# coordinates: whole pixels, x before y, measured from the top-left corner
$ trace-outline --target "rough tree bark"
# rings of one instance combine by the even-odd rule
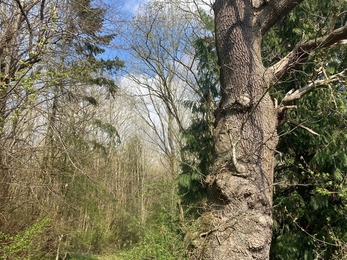
[[[306,60],[311,50],[328,47],[345,37],[347,27],[339,28],[325,37],[299,43],[290,53],[274,66],[266,69],[263,65],[261,55],[261,41],[265,32],[304,0],[217,0],[214,5],[216,33],[216,43],[219,60],[222,98],[219,107],[216,112],[215,137],[216,158],[213,170],[206,180],[209,190],[208,210],[199,218],[199,233],[197,238],[194,242],[195,247],[191,259],[216,259],[221,260],[268,259],[272,234],[272,193],[274,161],[273,156],[278,140],[276,128],[281,123],[286,109],[291,107],[287,99],[299,99],[298,91],[288,93],[285,100],[278,106],[272,101],[268,92],[269,88],[279,80],[287,75],[290,70],[295,69]]]

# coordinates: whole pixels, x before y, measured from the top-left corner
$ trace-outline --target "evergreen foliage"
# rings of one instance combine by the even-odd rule
[[[182,133],[186,144],[181,150],[183,161],[181,165],[182,172],[178,178],[179,188],[179,192],[182,196],[183,201],[188,204],[200,201],[205,197],[204,184],[204,180],[209,173],[213,162],[214,139],[213,130],[214,118],[213,113],[215,109],[220,95],[219,91],[217,58],[213,35],[213,18],[206,14],[203,10],[199,10],[199,15],[205,26],[206,30],[210,31],[211,37],[200,38],[195,40],[194,44],[197,62],[197,74],[198,78],[197,85],[198,101],[193,101],[189,100],[185,101],[185,105],[191,109],[193,116],[190,126]]]
[[[346,252],[347,227],[345,223],[346,215],[346,154],[344,146],[347,141],[345,133],[346,125],[346,103],[345,82],[342,76],[338,82],[326,84],[315,89],[309,94],[300,99],[297,103],[298,108],[288,112],[288,118],[314,130],[319,136],[313,135],[307,131],[295,125],[287,123],[279,129],[280,141],[278,146],[277,163],[275,170],[274,205],[274,233],[271,254],[271,259],[344,259]],[[282,56],[300,41],[321,36],[329,31],[346,23],[346,16],[341,13],[347,6],[345,1],[317,1],[311,0],[304,2],[287,17],[273,27],[271,31],[266,35],[263,44],[263,56],[266,63],[271,64],[277,61],[278,54]],[[347,45],[337,45],[328,50],[316,51],[301,70],[291,74],[285,82],[279,82],[272,95],[279,100],[291,89],[298,89],[303,87],[311,81],[331,76],[342,71],[346,66]]]
[[[124,66],[124,62],[116,57],[113,59],[106,59],[102,56],[116,35],[104,33],[104,19],[107,10],[100,7],[93,7],[92,1],[88,0],[79,0],[77,1],[68,1],[66,7],[69,11],[61,14],[61,26],[63,31],[61,39],[57,39],[56,45],[60,48],[61,53],[58,64],[56,62],[52,64],[51,69],[55,79],[58,81],[57,72],[59,76],[63,72],[66,72],[62,76],[61,81],[62,85],[67,82],[67,78],[70,78],[67,84],[90,85],[95,85],[100,86],[107,90],[107,94],[113,96],[118,88],[114,80],[111,76],[115,74],[118,70]],[[55,48],[55,53],[59,49]],[[75,35],[78,37],[71,37]]]

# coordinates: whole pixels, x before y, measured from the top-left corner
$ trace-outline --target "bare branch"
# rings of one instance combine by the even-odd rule
[[[281,102],[280,107],[283,106],[287,106],[293,102],[294,101],[299,99],[304,95],[310,92],[314,89],[320,86],[325,86],[331,83],[340,81],[340,78],[344,76],[344,74],[347,70],[347,69],[346,69],[341,72],[333,75],[328,78],[320,79],[311,82],[307,85],[302,88],[299,89],[294,91],[294,89],[290,90],[285,96]]]
[[[42,0],[40,8],[40,16],[41,24],[43,22],[44,18],[44,12],[45,4],[45,0]]]
[[[19,0],[15,0],[16,4],[17,2],[18,7],[20,10],[27,24],[29,33],[30,33],[31,36],[32,32],[32,31],[30,23],[26,13],[20,1]]]
[[[287,122],[303,129],[314,135],[319,136],[320,136],[320,135],[311,129],[305,126],[300,123],[290,119],[288,119]]]
[[[286,111],[289,109],[294,109],[297,107],[294,105],[292,105],[294,101],[299,99],[304,95],[310,92],[316,88],[322,86],[326,86],[330,84],[331,83],[340,81],[347,69],[346,69],[341,72],[336,74],[329,77],[327,77],[325,72],[324,69],[321,69],[323,74],[326,77],[323,79],[319,79],[311,82],[307,85],[302,88],[296,90],[292,89],[286,93],[285,97],[284,97],[279,105],[277,105],[277,100],[275,100],[275,107],[277,110],[278,126],[282,125],[285,123],[291,121],[287,118]],[[334,104],[336,106],[337,106],[335,101],[333,98]],[[300,126],[300,127],[305,129],[304,127]]]
[[[276,82],[287,75],[291,71],[299,67],[306,61],[309,56],[311,51],[319,49],[328,48],[334,45],[347,38],[347,25],[339,28],[332,31],[332,32],[325,36],[310,40],[298,43],[293,50],[278,62],[272,66],[268,68],[267,73],[270,77],[270,79],[272,75],[272,83]]]

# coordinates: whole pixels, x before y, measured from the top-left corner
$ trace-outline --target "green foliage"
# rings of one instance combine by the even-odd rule
[[[111,96],[113,97],[118,88],[111,76],[124,66],[124,62],[116,57],[111,59],[104,59],[102,56],[116,35],[104,33],[105,29],[104,24],[106,12],[108,10],[94,6],[93,1],[87,0],[68,1],[66,7],[70,11],[60,15],[65,16],[65,23],[61,25],[69,32],[69,35],[65,35],[56,42],[55,51],[60,53],[58,65],[55,59],[52,59],[53,63],[49,64],[48,68],[50,75],[54,80],[53,85],[59,85],[65,95],[69,85],[95,85],[104,88],[107,92],[107,97]],[[76,37],[71,37],[70,35],[76,35]]]
[[[332,29],[337,28],[345,24],[345,15],[343,15],[343,10],[345,10],[346,2],[342,0],[335,1],[331,1],[307,0],[309,1],[304,1],[287,16],[283,18],[280,22],[273,26],[272,28],[265,36],[262,43],[262,49],[263,63],[267,66],[275,62],[292,50],[295,45],[301,41],[312,39],[322,36],[331,31]],[[304,67],[315,65],[313,63],[304,66]],[[327,54],[325,49],[323,53]]]
[[[198,9],[197,11],[199,15],[199,17],[201,21],[204,26],[204,27],[207,31],[208,32],[214,33],[214,28],[215,30],[214,23],[214,17],[208,14],[205,10],[201,9]]]
[[[347,141],[345,131],[346,121],[346,96],[344,79],[342,77],[339,83],[330,84],[317,88],[296,102],[298,109],[288,112],[288,118],[304,125],[317,132],[321,136],[314,136],[307,131],[294,125],[286,124],[279,129],[280,140],[276,157],[274,200],[274,232],[271,251],[271,259],[342,259],[346,257],[347,227],[345,223],[346,213],[346,181],[347,174],[345,145]],[[311,0],[306,1],[280,22],[264,37],[263,50],[264,63],[270,65],[286,54],[300,41],[322,36],[330,30],[345,24],[345,16],[338,15],[341,11],[347,9],[346,1],[319,1]],[[330,49],[314,52],[302,70],[294,72],[288,76],[287,80],[279,83],[271,91],[273,96],[280,101],[289,90],[302,88],[312,80],[322,79],[323,75],[317,72],[323,69],[328,77],[343,70],[347,63],[347,49],[345,45],[338,45]]]
[[[181,224],[178,220],[178,211],[176,206],[178,199],[175,188],[176,182],[161,180],[152,185],[152,187],[148,192],[147,196],[151,197],[156,196],[156,200],[149,206],[148,211],[149,214],[145,223],[138,220],[134,221],[130,230],[137,230],[138,243],[134,245],[131,249],[123,252],[118,255],[123,259],[136,260],[156,259],[161,260],[182,260],[187,259],[187,246],[184,240]]]
[[[103,134],[106,135],[107,139],[107,143],[104,145],[94,140],[92,142],[93,149],[101,150],[104,154],[108,154],[111,151],[116,147],[116,145],[120,144],[120,136],[115,126],[112,125],[108,123],[103,122],[99,119],[95,119],[94,121],[94,125],[98,127]]]
[[[14,89],[10,105],[20,107],[20,102],[30,103],[35,98],[55,100],[43,108],[47,110],[36,124],[42,124],[45,117],[49,118],[47,126],[54,130],[52,134],[47,131],[49,142],[37,146],[30,157],[19,157],[18,161],[23,161],[27,168],[33,167],[32,178],[39,178],[39,186],[47,187],[48,191],[28,191],[32,196],[27,200],[39,202],[28,206],[21,201],[14,213],[8,214],[7,219],[15,218],[13,222],[30,214],[31,219],[39,218],[35,214],[45,207],[58,215],[54,220],[45,219],[28,226],[14,235],[0,232],[0,259],[31,259],[40,258],[39,251],[52,250],[56,253],[56,241],[45,244],[49,249],[41,248],[40,239],[50,221],[55,221],[55,232],[63,237],[60,246],[60,252],[82,252],[99,254],[130,249],[119,254],[122,259],[186,259],[187,245],[183,239],[189,229],[179,216],[180,198],[189,215],[194,217],[205,196],[204,180],[211,170],[214,152],[213,127],[214,122],[213,112],[216,108],[220,95],[218,78],[219,72],[213,36],[213,19],[200,9],[199,16],[210,36],[195,40],[198,79],[196,96],[184,104],[194,112],[191,125],[183,132],[185,143],[182,153],[181,174],[178,179],[179,193],[178,198],[176,182],[152,180],[157,173],[147,173],[148,165],[144,163],[145,148],[138,137],[128,140],[121,152],[115,151],[120,143],[121,137],[114,125],[95,118],[93,114],[86,113],[86,117],[80,120],[77,110],[85,111],[86,107],[97,107],[99,102],[84,86],[96,85],[106,89],[108,96],[113,96],[117,88],[112,75],[125,65],[117,58],[104,60],[102,56],[115,35],[102,33],[105,9],[94,7],[91,0],[69,1],[69,23],[61,26],[77,38],[65,35],[53,45],[57,54],[30,76],[24,69],[13,79],[21,83],[21,87]],[[347,104],[345,84],[342,78],[340,83],[327,85],[314,91],[297,102],[298,110],[288,112],[289,117],[318,132],[320,136],[314,136],[304,130],[287,124],[281,127],[275,174],[274,210],[274,236],[271,253],[271,259],[347,259],[347,239],[346,212],[347,198],[346,111]],[[346,16],[337,14],[347,8],[346,0],[330,1],[307,0],[280,23],[274,26],[264,38],[262,51],[265,65],[271,65],[293,48],[297,42],[322,36],[332,28],[346,24]],[[340,71],[347,66],[347,47],[338,45],[329,50],[316,51],[302,70],[291,74],[286,82],[280,82],[271,91],[272,96],[280,99],[292,88],[297,89],[322,76],[315,71],[321,66],[329,76]],[[17,109],[12,115],[12,122],[27,122],[22,109]],[[15,140],[8,139],[14,150],[29,151],[28,146],[15,146]],[[42,157],[51,157],[43,161],[37,168],[34,160],[41,161]],[[30,142],[26,132],[20,142]],[[66,105],[76,106],[76,110],[70,112]],[[49,146],[49,152],[40,152],[43,146]],[[41,88],[48,93],[41,96]],[[89,132],[97,133],[91,139]],[[72,254],[73,259],[83,258]],[[8,158],[17,159],[9,153]],[[156,30],[162,31],[165,26]]]
[[[154,225],[148,226],[138,225],[143,234],[140,242],[131,249],[120,254],[119,256],[125,259],[134,260],[156,259],[157,260],[181,260],[186,259],[186,247],[182,241],[183,241],[182,235],[178,234],[177,231],[173,230],[167,226],[167,223],[159,223]]]
[[[31,251],[37,247],[37,243],[40,241],[39,237],[42,232],[46,229],[48,225],[52,220],[48,218],[45,218],[39,221],[38,221],[31,226],[29,226],[26,230],[19,232],[14,236],[6,234],[0,231],[0,259],[31,259],[36,256],[37,256],[38,252],[36,251]]]
[[[219,90],[219,73],[217,63],[217,56],[213,37],[206,37],[195,40],[195,46],[196,57],[198,61],[197,67],[198,71],[198,82],[197,86],[198,100],[194,101],[189,100],[185,102],[186,106],[191,108],[193,115],[191,125],[184,131],[183,136],[185,141],[185,145],[181,150],[183,161],[181,165],[182,172],[178,178],[179,188],[179,192],[182,196],[183,202],[188,203],[192,203],[200,201],[205,197],[204,184],[204,180],[210,171],[213,163],[214,149],[213,130],[214,118],[213,113],[216,108],[218,99],[220,95]],[[199,13],[207,28],[212,30],[213,19],[201,10]]]
[[[105,14],[105,10],[101,8],[91,6],[93,5],[91,0],[75,0],[71,2],[71,9],[76,16],[74,18],[76,19],[71,20],[70,27],[73,31],[77,30],[88,35],[92,35],[101,32],[103,28],[102,25]]]

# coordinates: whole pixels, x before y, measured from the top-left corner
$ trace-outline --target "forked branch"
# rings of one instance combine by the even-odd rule
[[[331,83],[338,82],[340,81],[347,69],[346,69],[341,72],[333,75],[328,78],[320,79],[311,82],[307,85],[302,88],[295,90],[293,89],[288,92],[282,100],[280,106],[284,107],[289,105],[293,103],[293,101],[300,99],[302,96],[310,92],[314,89],[321,86],[325,86]]]
[[[325,76],[324,79],[318,79],[311,82],[307,85],[302,88],[296,90],[292,89],[286,93],[285,97],[284,97],[279,105],[275,99],[275,106],[277,110],[278,120],[278,125],[281,125],[287,122],[294,124],[294,121],[288,122],[291,120],[287,119],[286,112],[288,109],[292,109],[297,107],[292,103],[299,99],[306,94],[318,87],[330,85],[328,84],[341,81],[341,78],[345,76],[346,69],[339,73],[333,75],[327,78],[325,72],[322,68],[322,75]],[[307,130],[309,130],[305,128],[301,124],[297,123],[296,125]],[[316,134],[313,130],[310,130],[311,133]]]
[[[277,82],[284,77],[294,69],[296,69],[302,65],[307,59],[311,51],[330,47],[346,39],[347,39],[347,25],[339,28],[332,31],[332,32],[325,36],[310,40],[298,43],[294,48],[294,49],[278,62],[272,66],[268,68],[267,73],[273,84]]]

